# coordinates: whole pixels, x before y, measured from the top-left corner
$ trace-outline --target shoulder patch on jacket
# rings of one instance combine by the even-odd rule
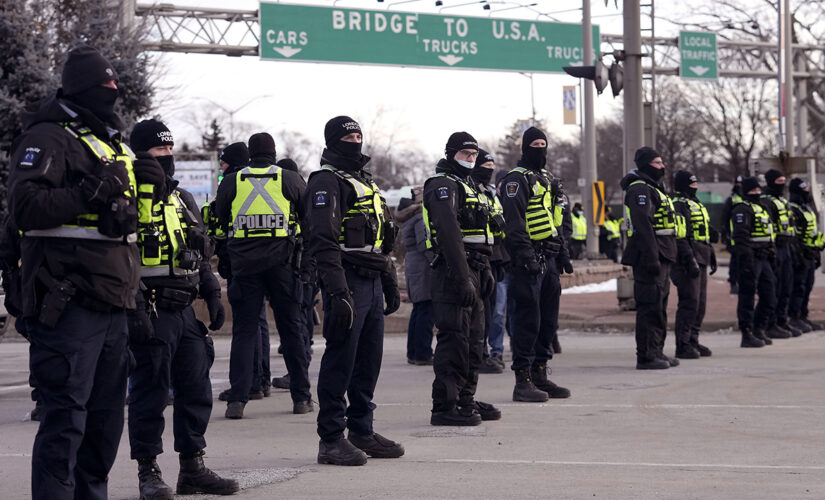
[[[328,202],[328,195],[326,191],[317,191],[313,197],[313,206],[318,207],[323,207],[327,206]]]
[[[442,187],[438,187],[436,191],[436,195],[437,199],[441,200],[445,200],[449,199],[450,195],[450,191],[449,187],[445,186],[440,186]]]
[[[517,182],[510,182],[505,185],[505,190],[507,197],[511,198],[515,197],[519,189],[519,183]]]
[[[647,195],[643,194],[639,194],[638,196],[637,194],[637,204],[640,206],[645,206],[647,203]]]
[[[19,163],[18,162],[18,167],[22,169],[28,169],[33,167],[37,162],[42,149],[33,146],[31,147],[27,147]]]
[[[736,214],[736,223],[739,224],[744,223],[744,214],[740,212]]]

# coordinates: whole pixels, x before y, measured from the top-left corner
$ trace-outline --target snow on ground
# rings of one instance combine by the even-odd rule
[[[564,289],[562,293],[566,295],[569,294],[579,294],[605,292],[615,292],[617,289],[617,279],[614,278],[603,282],[595,283],[584,285],[576,286]]]

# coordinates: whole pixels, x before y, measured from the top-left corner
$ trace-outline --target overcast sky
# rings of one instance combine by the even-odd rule
[[[527,76],[513,72],[430,69],[261,60],[257,57],[164,53],[157,56],[161,70],[158,114],[167,121],[179,141],[198,142],[199,132],[191,124],[193,116],[204,116],[210,112],[227,117],[215,104],[231,110],[240,107],[251,99],[262,96],[235,114],[235,123],[253,123],[274,134],[284,130],[300,132],[319,144],[323,141],[323,126],[328,119],[339,114],[351,115],[366,127],[381,115],[377,130],[365,129],[365,141],[370,142],[370,135],[395,132],[398,147],[413,146],[437,154],[441,152],[449,134],[458,130],[470,131],[484,146],[492,149],[515,119],[529,119],[531,113],[530,80]],[[554,133],[578,134],[578,126],[562,125],[562,85],[577,85],[577,79],[564,75],[535,73],[534,80],[536,115],[548,123]],[[600,25],[601,33],[620,34],[622,30],[621,1],[618,10],[610,0],[607,8],[602,0],[593,0],[592,5],[593,23]],[[681,15],[667,2],[658,2],[657,36],[676,36],[678,29],[664,19]],[[539,4],[532,9],[549,12],[580,8],[579,0],[532,0]],[[621,97],[613,99],[609,89],[596,102],[597,118],[621,110]],[[338,0],[336,7],[384,10],[391,0],[382,3],[372,0]],[[447,9],[443,14],[484,17],[489,13],[479,4]],[[420,0],[392,9],[424,13],[437,13],[433,0]],[[536,13],[523,7],[492,15],[497,18],[535,20]],[[215,0],[174,0],[174,5],[225,6],[231,2]],[[551,14],[562,22],[581,23],[581,10]],[[237,0],[230,3],[233,9],[257,9],[257,1]],[[333,2],[292,0],[294,4],[329,5]],[[492,10],[516,6],[516,2],[499,2]],[[458,5],[469,0],[444,0],[444,6]]]

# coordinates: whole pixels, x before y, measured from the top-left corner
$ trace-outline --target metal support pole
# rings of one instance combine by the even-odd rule
[[[807,86],[808,80],[803,78],[798,80],[798,97],[796,101],[799,111],[798,115],[797,144],[797,149],[801,155],[806,155],[806,150],[809,146],[808,131],[808,108],[806,103],[808,92]],[[798,69],[802,71],[807,71],[807,62],[802,55],[799,59],[800,66]]]
[[[783,24],[784,54],[785,88],[784,96],[785,104],[785,132],[786,136],[785,141],[786,151],[788,155],[793,156],[795,151],[794,130],[794,82],[793,71],[792,34],[792,13],[789,5],[791,0],[783,0],[783,7],[784,17]]]
[[[594,81],[583,78],[584,92],[584,113],[583,120],[584,126],[583,159],[581,175],[585,180],[585,188],[583,193],[583,206],[588,218],[594,220],[592,185],[596,178],[596,147],[594,115]],[[583,17],[582,26],[584,55],[583,59],[586,66],[594,63],[594,57],[591,18],[591,0],[583,0]],[[598,253],[598,239],[594,231],[588,231],[586,242],[586,252],[589,257],[595,257]]]
[[[124,0],[120,2],[120,17],[121,27],[125,29],[130,29],[134,26],[135,20],[136,4],[136,0]],[[116,5],[118,2],[111,2]]]
[[[625,173],[634,167],[633,158],[636,150],[644,145],[642,83],[640,16],[640,0],[624,0],[623,4],[624,32],[624,48],[625,52],[623,97],[624,105],[624,162],[623,169]]]

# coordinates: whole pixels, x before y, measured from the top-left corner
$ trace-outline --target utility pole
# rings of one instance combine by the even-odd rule
[[[790,0],[783,0],[782,14],[785,18],[780,17],[782,20],[783,28],[781,37],[784,44],[783,62],[785,75],[784,97],[785,123],[785,150],[788,156],[793,156],[795,147],[794,138],[794,87],[792,43],[793,39],[792,32],[792,13],[790,9]]]
[[[623,38],[625,54],[623,99],[624,103],[624,173],[632,169],[634,164],[633,159],[636,150],[644,145],[643,105],[642,92],[642,78],[640,16],[640,0],[623,0]]]
[[[584,114],[583,119],[584,129],[581,177],[585,178],[585,185],[582,195],[583,205],[585,212],[591,220],[596,220],[594,216],[592,187],[597,175],[596,168],[596,148],[594,114],[594,80],[583,79],[582,83],[584,87]],[[583,38],[583,61],[586,66],[594,63],[594,58],[591,18],[591,0],[582,0],[583,10],[582,30]],[[588,257],[595,257],[598,253],[598,241],[595,231],[588,231],[586,241],[586,253]]]

